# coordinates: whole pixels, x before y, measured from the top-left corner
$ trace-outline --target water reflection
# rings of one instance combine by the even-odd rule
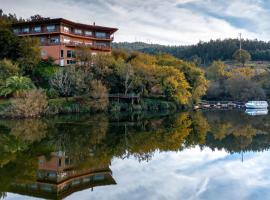
[[[130,116],[108,116],[100,115],[92,117],[88,115],[74,116],[60,116],[49,119],[0,121],[0,198],[11,198],[13,194],[22,194],[31,197],[39,197],[49,199],[60,199],[66,197],[79,198],[81,194],[87,198],[94,197],[84,191],[97,189],[95,194],[110,198],[109,193],[115,191],[124,199],[125,188],[128,183],[135,186],[136,181],[141,183],[138,195],[130,199],[138,199],[146,195],[145,188],[153,188],[156,192],[163,188],[156,188],[149,184],[162,181],[165,175],[171,176],[181,182],[178,176],[182,177],[182,181],[191,178],[194,172],[198,177],[196,165],[200,166],[199,160],[209,160],[210,163],[204,164],[199,171],[205,171],[204,167],[218,167],[224,157],[232,159],[236,155],[243,153],[247,158],[247,164],[250,152],[262,152],[268,150],[270,146],[270,136],[269,132],[270,120],[269,115],[253,117],[241,112],[231,111],[206,111],[208,112],[181,113],[173,115],[155,115],[137,114]],[[197,198],[188,192],[193,186],[187,184],[184,188],[178,190],[185,194],[185,198]],[[174,200],[181,196],[171,196],[165,192],[158,197],[169,197]],[[168,182],[168,187],[175,187],[175,183]],[[215,184],[223,184],[216,177]],[[141,172],[135,171],[140,167],[145,169]],[[139,178],[143,177],[144,183],[137,179],[137,173]],[[210,181],[206,179],[202,184],[206,184]],[[160,178],[156,172],[163,173]],[[149,182],[156,175],[154,182]],[[175,174],[171,174],[171,170],[175,170]],[[236,157],[239,162],[241,157]],[[125,177],[124,182],[120,177]],[[236,176],[231,175],[232,180]],[[204,191],[200,187],[202,195]],[[117,186],[108,186],[117,184]]]
[[[245,112],[249,115],[254,116],[263,115],[267,115],[268,113],[268,109],[246,109],[246,111]]]

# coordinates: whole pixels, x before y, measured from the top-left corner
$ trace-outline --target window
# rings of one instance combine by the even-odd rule
[[[73,180],[71,184],[72,186],[80,184],[80,180]]]
[[[75,45],[82,45],[83,43],[84,42],[78,41],[74,41]]]
[[[40,43],[43,44],[45,44],[47,40],[45,37],[41,37],[40,39]]]
[[[68,38],[64,38],[64,41],[62,42],[66,43],[70,43],[70,39]]]
[[[94,178],[94,180],[98,181],[106,179],[105,178],[103,174],[98,174],[100,175],[95,175]]]
[[[61,167],[62,162],[61,158],[58,158],[58,166]]]
[[[14,28],[13,31],[16,35],[17,34],[19,33],[19,29],[18,28]]]
[[[66,26],[65,25],[63,29],[65,30],[63,31],[69,33],[70,32],[70,28]]]
[[[85,35],[88,36],[92,36],[92,31],[85,31]]]
[[[63,58],[64,56],[64,50],[61,50],[60,53],[60,57]]]
[[[55,31],[55,25],[48,25],[46,28],[48,32],[52,32]]]
[[[77,62],[74,60],[67,60],[67,64],[69,65],[74,64]]]
[[[67,57],[70,58],[75,58],[75,51],[71,50],[67,50]]]
[[[24,27],[23,29],[23,33],[29,33],[29,27]]]
[[[106,38],[106,33],[104,32],[96,32],[96,37],[99,38]]]
[[[53,38],[49,38],[49,43],[52,44],[58,44],[59,42],[59,38],[57,37],[51,37]]]
[[[80,34],[81,35],[82,34],[82,30],[78,29],[74,29],[74,33],[76,34]]]
[[[40,33],[41,31],[41,26],[37,26],[35,27],[34,28],[34,32],[36,33]]]
[[[96,42],[96,46],[105,47],[109,47],[109,43],[103,42]]]
[[[94,45],[93,44],[92,42],[85,42],[85,45],[90,46]]]

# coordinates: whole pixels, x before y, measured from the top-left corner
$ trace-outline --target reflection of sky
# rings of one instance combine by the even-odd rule
[[[270,164],[270,152],[252,153],[248,153],[244,155],[244,163],[241,162],[241,154],[236,154],[230,155],[223,151],[217,151],[213,152],[207,148],[202,151],[198,148],[187,149],[181,152],[156,153],[150,162],[137,162],[134,158],[124,160],[118,159],[113,159],[111,168],[113,172],[113,176],[117,183],[115,186],[108,186],[95,188],[93,192],[86,190],[72,194],[66,199],[96,199],[100,200],[105,199],[127,199],[131,200],[136,199],[178,199],[220,199],[270,199]],[[18,195],[8,194],[8,199],[19,199]]]

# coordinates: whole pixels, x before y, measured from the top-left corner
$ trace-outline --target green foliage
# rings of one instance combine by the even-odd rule
[[[59,93],[57,92],[58,91],[52,88],[48,89],[50,90],[46,90],[46,93],[49,99],[54,99],[59,97]]]
[[[3,27],[0,26],[0,50],[1,48],[0,55],[0,59],[4,59],[5,58],[13,60],[16,60],[19,56],[19,39],[10,29]]]
[[[32,71],[36,65],[40,62],[41,58],[40,53],[39,42],[37,38],[29,37],[25,37],[20,39],[19,46],[20,51],[19,52],[19,58],[17,59],[20,66],[26,74],[32,74]]]
[[[169,54],[179,59],[195,62],[197,64],[201,63],[202,66],[206,66],[216,60],[231,60],[234,53],[239,49],[239,45],[240,41],[237,39],[228,39],[222,40],[218,39],[216,40],[211,40],[207,42],[199,42],[198,44],[186,46],[169,46],[154,44],[149,44],[141,42],[128,43],[128,42],[113,43],[113,47],[117,49],[124,49],[127,51],[139,51],[144,53],[153,54],[162,53]],[[264,60],[269,61],[270,59],[270,44],[267,42],[256,40],[250,40],[242,40],[242,47],[250,53],[253,60],[260,61]]]
[[[0,88],[0,95],[2,96],[13,95],[17,97],[18,97],[23,94],[24,91],[30,90],[34,88],[36,88],[35,87],[30,78],[21,76],[14,76],[7,78],[5,82],[5,85]]]
[[[7,78],[8,78],[12,76],[18,75],[20,71],[20,70],[17,64],[12,63],[12,61],[11,60],[3,59],[4,60],[0,60],[0,83],[3,84]]]
[[[233,58],[237,61],[241,63],[242,63],[243,68],[244,67],[246,62],[250,60],[251,60],[251,56],[248,51],[241,49],[242,50],[238,50],[233,54]]]
[[[46,61],[41,61],[34,67],[33,71],[33,75],[32,78],[37,86],[39,86],[45,88],[49,88],[49,80],[58,72],[60,68],[52,62]]]

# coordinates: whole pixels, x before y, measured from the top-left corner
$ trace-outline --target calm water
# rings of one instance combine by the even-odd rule
[[[208,112],[182,113],[174,115],[165,115],[135,114],[131,116],[114,116],[94,115],[55,117],[51,119],[43,119],[4,121],[0,121],[0,199],[63,199],[124,199],[173,199],[225,199],[270,199],[270,116],[250,116],[241,111],[206,111]]]

